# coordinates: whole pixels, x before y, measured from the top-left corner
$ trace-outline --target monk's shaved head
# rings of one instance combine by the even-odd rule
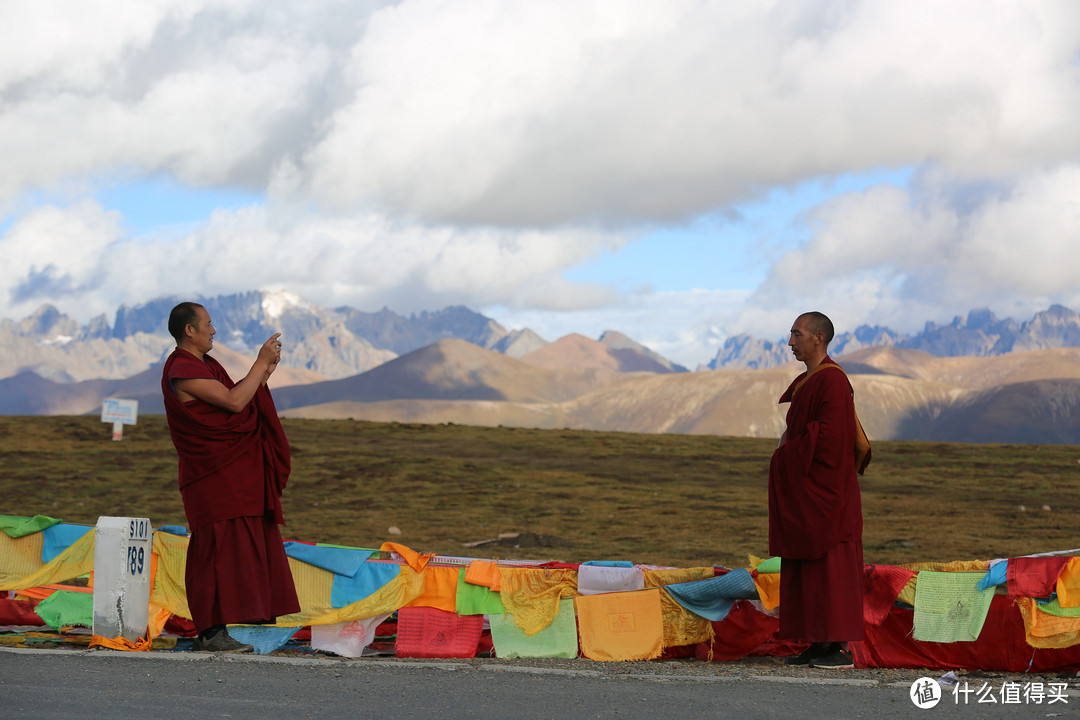
[[[168,330],[174,339],[179,343],[184,340],[185,334],[185,327],[190,324],[198,330],[199,324],[199,317],[197,311],[203,305],[193,302],[181,302],[172,309],[168,322]]]
[[[831,342],[834,336],[834,327],[832,322],[827,316],[820,312],[816,311],[812,311],[800,315],[798,319],[805,319],[808,327],[812,333],[816,334],[820,332],[824,335],[824,340],[826,347]]]

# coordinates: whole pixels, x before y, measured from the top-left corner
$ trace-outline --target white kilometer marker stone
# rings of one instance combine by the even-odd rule
[[[123,637],[132,641],[146,636],[148,627],[152,533],[150,521],[146,518],[108,517],[99,517],[95,532],[93,613],[93,634],[109,639]]]

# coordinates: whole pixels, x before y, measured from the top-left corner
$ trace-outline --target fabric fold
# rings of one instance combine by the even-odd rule
[[[1057,580],[1071,558],[1065,557],[1023,557],[1009,559],[1007,563],[1007,588],[1010,596],[1047,597],[1055,592]]]
[[[45,528],[42,532],[44,542],[42,553],[42,563],[50,562],[80,540],[88,533],[94,531],[94,527],[90,526],[60,523]]]
[[[401,544],[392,542],[384,542],[380,547],[380,552],[391,552],[396,553],[401,556],[410,567],[417,572],[421,572],[430,560],[435,556],[434,553],[421,553]]]
[[[578,592],[582,595],[588,595],[611,592],[626,592],[644,589],[644,576],[641,568],[603,565],[583,565],[578,570]]]
[[[0,530],[12,538],[16,538],[42,531],[47,528],[61,523],[61,520],[42,515],[36,515],[31,517],[4,515],[0,515]]]
[[[287,556],[341,576],[350,577],[354,576],[364,562],[376,552],[371,550],[352,549],[314,545],[292,541],[284,541],[283,546]]]
[[[330,605],[334,608],[342,608],[371,596],[401,574],[401,566],[395,563],[373,562],[363,562],[351,576],[334,574],[330,600]]]
[[[896,566],[878,565],[864,565],[864,619],[867,624],[880,625],[888,615],[901,592],[916,573]]]
[[[712,621],[720,621],[724,619],[737,599],[758,599],[758,593],[753,579],[748,570],[740,569],[707,579],[667,585],[664,589],[681,605],[695,614]]]
[[[364,649],[374,641],[377,628],[388,618],[389,613],[373,617],[327,625],[312,625],[311,630],[311,646],[313,650],[332,653],[342,657],[357,658],[362,656]]]

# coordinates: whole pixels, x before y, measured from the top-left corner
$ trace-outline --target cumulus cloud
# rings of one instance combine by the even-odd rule
[[[599,330],[596,307],[639,322],[637,339],[681,353],[695,343],[740,331],[783,336],[793,314],[808,305],[830,309],[841,327],[868,322],[906,328],[984,304],[1009,315],[1036,310],[1053,301],[1078,305],[1067,274],[1075,264],[1080,153],[1080,5],[1069,0],[951,1],[808,0],[792,3],[678,0],[547,0],[541,3],[436,0],[295,2],[291,0],[40,0],[7,7],[0,33],[0,226],[0,302],[15,316],[48,299],[82,315],[170,293],[228,293],[255,288],[291,290],[320,303],[412,310],[462,303],[524,317],[533,310]],[[911,187],[879,187],[838,197],[808,214],[809,241],[777,256],[764,284],[737,311],[732,297],[702,299],[697,294],[616,294],[610,288],[568,283],[563,272],[639,237],[641,227],[690,222],[785,186],[885,168],[918,168]],[[96,182],[158,175],[199,187],[239,187],[269,198],[265,205],[219,213],[192,227],[140,238],[124,233],[122,219],[91,201]],[[664,308],[695,336],[666,334],[646,306]],[[67,201],[35,207],[37,192],[68,188]]]
[[[349,211],[371,206],[433,220],[516,226],[547,226],[598,220],[614,223],[685,218],[753,196],[769,186],[874,167],[938,163],[972,175],[1025,171],[1051,158],[1077,158],[1079,6],[1067,1],[886,3],[827,0],[774,4],[553,0],[541,3],[407,1],[398,3],[188,2],[135,3],[124,0],[87,1],[74,10],[69,3],[31,3],[4,24],[0,125],[0,197],[75,175],[116,171],[169,172],[192,184],[234,183],[287,196],[296,194]],[[102,32],[87,33],[87,15],[111,18]]]
[[[119,213],[105,211],[98,204],[87,201],[67,209],[45,206],[34,209],[14,223],[0,238],[0,255],[5,259],[0,265],[0,295],[10,299],[8,307],[26,314],[46,302],[64,304],[73,308],[87,303],[80,314],[88,317],[106,310],[105,304],[111,301],[110,293],[102,291],[113,271],[106,259],[120,237]]]
[[[946,163],[972,175],[1021,167],[1080,149],[1073,127],[1078,99],[1075,53],[1080,39],[1078,9],[1063,3],[984,4],[903,4],[814,2],[779,5],[687,2],[622,4],[546,3],[527,8],[491,1],[467,6],[428,0],[379,11],[353,56],[348,81],[356,90],[355,99],[332,117],[328,134],[304,158],[304,171],[314,194],[345,204],[371,195],[398,209],[461,220],[540,223],[599,217],[608,220],[680,218],[750,197],[764,187],[877,166]]]
[[[937,172],[916,181],[910,189],[884,185],[830,199],[808,218],[815,232],[805,246],[784,254],[773,266],[767,279],[748,301],[746,310],[728,325],[733,329],[784,325],[793,311],[814,308],[831,311],[838,325],[852,329],[859,324],[882,324],[910,332],[919,329],[928,318],[942,323],[971,308],[988,307],[1003,316],[1028,316],[1054,302],[1080,309],[1080,290],[1076,286],[1074,269],[1080,262],[1080,165],[1070,164],[1024,174],[1011,183],[977,186],[957,184]]]
[[[615,300],[609,289],[584,283],[570,284],[561,273],[603,251],[614,250],[626,241],[622,236],[585,230],[511,232],[488,227],[470,228],[419,225],[371,213],[326,218],[256,206],[214,213],[207,223],[183,230],[135,238],[124,234],[117,214],[88,201],[66,208],[45,206],[25,214],[0,239],[0,252],[6,260],[0,268],[0,296],[10,298],[9,311],[21,318],[47,300],[83,321],[133,298],[145,300],[165,295],[226,294],[248,289],[289,290],[325,306],[349,305],[371,311],[387,305],[402,313],[461,303],[475,307],[488,304],[562,311],[593,307]]]

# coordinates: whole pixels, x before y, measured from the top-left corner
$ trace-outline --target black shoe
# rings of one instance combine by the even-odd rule
[[[828,654],[821,656],[810,661],[810,667],[826,669],[849,669],[854,668],[853,659],[849,652],[840,649],[836,649]]]
[[[790,656],[785,659],[784,664],[788,666],[805,666],[809,665],[811,660],[828,652],[828,648],[822,648],[816,642],[799,654],[794,656]]]
[[[229,635],[226,630],[223,629],[218,632],[207,637],[200,636],[195,638],[192,645],[192,650],[197,651],[232,653],[250,653],[254,651],[254,647],[250,644],[240,643]]]

